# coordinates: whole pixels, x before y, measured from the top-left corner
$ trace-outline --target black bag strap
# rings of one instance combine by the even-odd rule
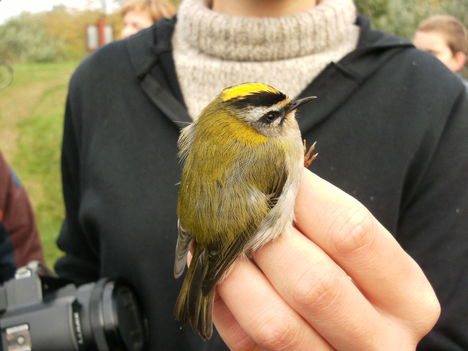
[[[148,97],[177,127],[182,128],[188,125],[192,120],[184,106],[171,94],[159,84],[157,80],[150,74],[146,74],[140,81],[140,85]]]

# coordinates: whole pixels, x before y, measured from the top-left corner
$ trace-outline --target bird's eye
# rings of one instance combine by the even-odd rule
[[[279,112],[277,111],[271,111],[267,113],[261,118],[263,122],[268,123],[270,123],[277,119],[279,116]]]

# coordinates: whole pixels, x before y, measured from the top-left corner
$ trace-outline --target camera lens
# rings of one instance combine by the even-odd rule
[[[111,281],[106,279],[102,279],[96,283],[90,297],[89,314],[93,336],[98,351],[139,351],[143,349],[144,343],[144,329],[143,320],[136,297],[132,290],[124,284],[118,281]]]

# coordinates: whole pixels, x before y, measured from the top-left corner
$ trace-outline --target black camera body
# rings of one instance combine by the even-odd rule
[[[118,280],[104,279],[78,287],[62,279],[55,277],[42,266],[33,263],[18,270],[15,278],[8,281],[0,289],[0,323],[3,351],[142,351],[145,343],[145,323],[135,294],[130,286]]]

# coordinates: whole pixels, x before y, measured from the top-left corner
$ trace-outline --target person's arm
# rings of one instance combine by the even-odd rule
[[[455,351],[468,350],[468,315],[467,311],[468,283],[468,117],[468,96],[460,84],[459,95],[452,107],[442,132],[438,138],[435,150],[428,167],[420,171],[421,176],[412,184],[403,204],[401,217],[396,238],[409,254],[418,262],[434,288],[442,307],[441,317],[435,327],[419,344],[418,350],[434,350]]]
[[[5,161],[0,152],[0,281],[4,281],[13,277],[16,268],[27,264],[28,262],[36,260],[43,263],[45,262],[32,208],[27,193],[14,172]]]
[[[227,278],[219,284],[214,309],[214,320],[219,333],[232,350],[260,349],[265,350],[394,350],[414,350],[421,338],[429,332],[439,318],[440,306],[432,288],[419,266],[401,247],[392,235],[356,200],[309,171],[305,171],[302,185],[296,203],[296,228],[263,247],[253,255],[256,264],[248,260],[238,260]]]
[[[80,196],[80,177],[79,128],[77,125],[77,114],[74,116],[70,95],[67,100],[65,115],[62,149],[62,183],[65,207],[65,216],[60,235],[57,242],[60,249],[64,251],[65,255],[57,261],[55,268],[57,273],[62,277],[73,281],[78,284],[96,280],[98,279],[99,269],[98,253],[90,244],[79,222]]]

